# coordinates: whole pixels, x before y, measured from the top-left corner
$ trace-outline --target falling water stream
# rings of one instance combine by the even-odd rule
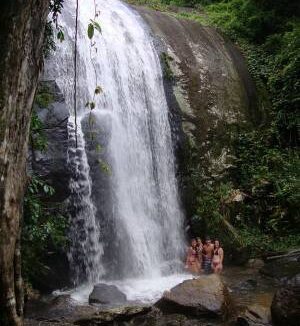
[[[95,7],[93,0],[79,1],[78,58],[77,102],[78,106],[78,148],[75,148],[74,116],[69,119],[69,160],[74,173],[70,186],[72,194],[69,201],[71,221],[70,234],[71,243],[70,260],[76,288],[72,296],[79,300],[85,300],[93,284],[104,281],[110,284],[115,284],[126,293],[129,299],[153,300],[164,290],[173,286],[189,276],[181,274],[182,265],[181,261],[184,248],[183,218],[179,203],[168,109],[164,90],[160,60],[147,26],[136,12],[123,2],[116,0],[96,0],[95,4],[100,12],[98,19],[102,29],[102,34],[95,31],[92,48],[87,35],[87,29],[90,19],[94,17]],[[75,14],[75,0],[66,2],[60,23],[65,33],[65,41],[58,45],[55,53],[46,65],[46,76],[57,81],[73,114],[73,100],[74,70],[73,61]],[[98,85],[103,89],[103,93],[95,97],[96,108],[91,112],[85,107],[85,103],[91,100]]]

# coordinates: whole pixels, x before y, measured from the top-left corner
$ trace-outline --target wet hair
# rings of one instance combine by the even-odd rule
[[[219,245],[220,248],[221,246],[221,244],[219,240],[217,239],[215,239],[214,242],[214,248],[215,246],[215,242],[218,241]]]
[[[205,241],[211,241],[211,238],[208,236],[206,236],[205,239]]]
[[[193,242],[197,242],[195,238],[192,238],[190,242],[192,245]]]

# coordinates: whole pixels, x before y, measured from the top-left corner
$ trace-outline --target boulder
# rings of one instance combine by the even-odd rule
[[[270,322],[271,321],[270,308],[257,305],[253,305],[249,307],[248,307],[244,313],[237,317],[237,325],[240,326],[267,326],[271,325]]]
[[[300,273],[300,263],[297,261],[293,261],[277,260],[269,263],[265,264],[263,268],[260,269],[260,273],[266,276],[271,277],[278,281],[279,282],[283,283],[287,280],[293,277],[299,273]]]
[[[137,317],[142,317],[151,311],[151,306],[122,306],[124,307],[119,307],[107,310],[99,311],[95,314],[78,319],[74,321],[75,325],[85,326],[100,325],[118,325],[123,322],[127,322]]]
[[[113,285],[109,285],[102,283],[98,283],[100,284],[95,285],[92,292],[89,297],[89,303],[108,304],[116,304],[125,303],[127,300],[126,295],[117,288],[117,286]]]
[[[251,268],[258,269],[263,267],[265,263],[264,262],[262,259],[254,258],[256,259],[249,259],[247,263],[247,267]]]
[[[196,279],[184,281],[184,282],[176,286],[169,291],[165,292],[162,298],[154,305],[157,307],[164,313],[175,313],[182,314],[186,316],[197,317],[208,316],[217,317],[221,317],[224,319],[230,314],[231,310],[231,300],[230,300],[227,288],[223,283],[218,275],[202,276]]]
[[[272,321],[275,326],[280,326],[284,325],[293,326],[299,325],[300,315],[300,274],[297,274],[296,276],[288,281],[276,292],[272,302],[271,309]]]

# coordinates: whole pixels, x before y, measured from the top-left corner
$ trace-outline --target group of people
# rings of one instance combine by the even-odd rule
[[[186,263],[186,268],[193,274],[197,275],[203,272],[208,274],[212,272],[217,273],[221,273],[223,269],[224,252],[220,244],[219,240],[215,239],[213,243],[210,238],[206,237],[203,245],[201,238],[191,239],[191,245],[188,249]]]

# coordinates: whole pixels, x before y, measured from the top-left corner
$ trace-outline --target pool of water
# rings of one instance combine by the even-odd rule
[[[152,303],[158,300],[162,295],[164,291],[169,290],[173,287],[185,280],[193,278],[192,274],[173,274],[173,275],[157,277],[153,278],[134,278],[128,279],[112,281],[104,281],[99,283],[104,283],[109,285],[113,285],[117,286],[119,290],[126,294],[127,300],[135,304],[140,303]],[[88,298],[93,289],[93,285],[83,285],[73,290],[62,292],[57,292],[54,294],[70,294],[72,299],[76,301],[81,304],[85,304],[88,303]]]

